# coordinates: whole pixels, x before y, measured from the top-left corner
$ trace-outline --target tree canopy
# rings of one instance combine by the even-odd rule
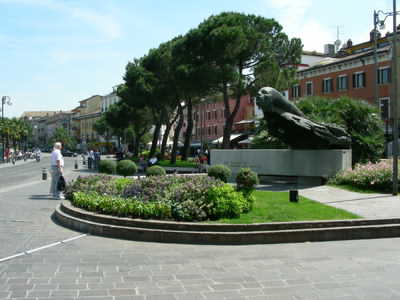
[[[225,110],[225,119],[223,141],[224,148],[230,147],[230,140],[234,119],[239,109],[242,95],[253,95],[258,88],[267,84],[284,89],[293,80],[295,68],[300,61],[302,46],[300,39],[295,38],[289,39],[276,20],[254,15],[234,12],[226,12],[211,16],[182,36],[178,36],[152,49],[142,57],[134,59],[127,64],[124,76],[124,83],[117,91],[125,106],[131,107],[120,114],[125,119],[135,119],[123,114],[132,114],[134,110],[145,108],[151,115],[154,127],[152,145],[150,155],[154,154],[158,143],[161,125],[166,125],[163,140],[163,146],[172,126],[171,121],[177,122],[174,131],[174,144],[171,161],[175,160],[177,143],[181,134],[182,124],[187,124],[184,134],[184,158],[190,143],[194,126],[192,107],[201,99],[220,94],[224,102]],[[236,101],[233,110],[229,102],[232,97]]]

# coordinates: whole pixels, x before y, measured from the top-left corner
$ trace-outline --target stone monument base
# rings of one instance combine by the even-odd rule
[[[298,184],[306,185],[311,184],[322,184],[329,178],[333,176],[339,171],[351,168],[352,157],[351,149],[337,150],[303,150],[281,149],[261,149],[223,150],[215,149],[211,151],[211,165],[218,164],[222,164],[227,165],[232,171],[234,177],[241,168],[249,168],[261,175],[266,176],[275,176],[296,177]]]

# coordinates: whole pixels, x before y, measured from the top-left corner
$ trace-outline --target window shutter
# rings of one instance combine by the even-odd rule
[[[381,73],[379,69],[377,69],[376,72],[376,83],[379,84],[381,83],[380,73]]]
[[[336,80],[336,88],[339,92],[340,84],[340,77],[337,77]]]
[[[334,90],[334,84],[333,79],[328,80],[330,81],[331,91],[332,93]]]
[[[366,72],[362,73],[363,81],[363,87],[366,87],[366,73],[364,73]]]
[[[298,88],[298,96],[300,99],[301,95],[301,86],[299,83]]]
[[[322,93],[325,93],[324,85],[324,81],[322,78]]]
[[[389,84],[392,80],[391,76],[392,78],[391,72],[392,74],[391,70],[393,69],[389,68],[388,69],[388,80]]]
[[[355,88],[356,86],[356,74],[353,74],[352,77],[352,87]]]

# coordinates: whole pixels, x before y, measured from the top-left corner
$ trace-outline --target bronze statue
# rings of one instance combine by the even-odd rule
[[[307,119],[303,113],[291,102],[283,97],[278,91],[270,87],[264,87],[259,90],[257,97],[257,105],[262,108],[267,125],[269,133],[281,140],[293,149],[347,149],[351,148],[351,139],[347,132],[342,128],[333,124],[327,124],[317,123]]]

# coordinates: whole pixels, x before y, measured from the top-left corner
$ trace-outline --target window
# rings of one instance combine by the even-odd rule
[[[207,113],[207,120],[211,120],[211,113],[209,110]]]
[[[380,84],[386,84],[390,82],[391,80],[391,68],[389,67],[385,67],[377,70],[377,83]]]
[[[313,94],[313,83],[311,82],[307,82],[306,85],[306,95],[308,96],[312,96]]]
[[[301,97],[301,90],[299,85],[294,85],[292,88],[292,98],[297,98]]]
[[[390,98],[382,98],[380,99],[379,100],[379,106],[381,115],[381,119],[384,120],[389,120],[390,116]]]
[[[323,85],[322,84],[322,89],[323,93],[331,93],[333,90],[333,82],[332,78],[325,78],[322,83]]]
[[[211,127],[208,127],[208,135],[211,135]]]
[[[364,72],[353,73],[353,88],[361,88],[366,86],[366,77]]]
[[[341,75],[337,77],[337,90],[339,91],[343,91],[348,89],[348,76],[346,75]]]
[[[214,135],[217,135],[218,134],[218,130],[217,126],[214,126]]]

